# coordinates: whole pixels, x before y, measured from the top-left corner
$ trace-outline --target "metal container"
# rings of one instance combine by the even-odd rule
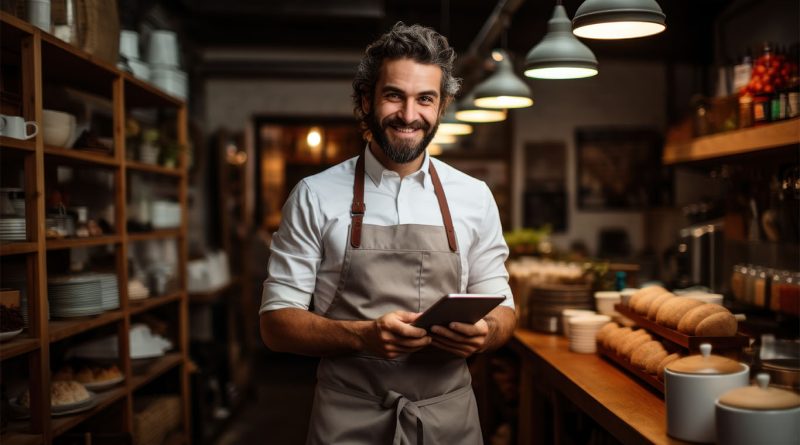
[[[529,327],[533,330],[550,333],[563,333],[562,316],[563,310],[570,309],[595,310],[591,287],[587,285],[539,284],[531,287],[527,297],[527,305],[529,309]]]

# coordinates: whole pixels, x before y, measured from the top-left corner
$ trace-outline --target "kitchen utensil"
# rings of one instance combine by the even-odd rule
[[[781,389],[769,387],[770,378],[769,374],[761,373],[756,377],[757,385],[733,389],[723,394],[716,402],[716,430],[718,443],[729,445],[746,445],[760,443],[765,444],[786,445],[797,444],[800,433],[800,395]]]
[[[175,68],[179,65],[177,38],[174,32],[166,30],[155,30],[150,34],[148,48],[147,61],[154,67],[166,67]]]
[[[665,368],[665,397],[667,416],[667,433],[672,437],[687,441],[709,443],[716,440],[715,417],[715,402],[718,397],[731,389],[748,386],[749,380],[749,367],[734,360],[711,354],[711,344],[705,343],[700,346],[701,355],[695,355],[674,361]]]
[[[65,112],[43,109],[42,128],[45,145],[57,146],[58,147],[70,148],[76,136],[76,116]]]

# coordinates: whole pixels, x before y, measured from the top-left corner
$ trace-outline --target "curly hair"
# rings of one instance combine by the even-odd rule
[[[371,103],[373,98],[375,88],[384,60],[409,58],[419,63],[438,65],[442,71],[441,89],[442,99],[441,105],[443,110],[457,93],[462,80],[453,76],[453,65],[457,54],[449,44],[446,38],[434,30],[420,25],[406,25],[402,22],[397,22],[390,31],[368,46],[358,68],[353,84],[353,91],[352,95],[355,116],[361,126],[363,131],[367,131],[366,119],[370,116],[370,112],[366,112],[362,106],[364,97]]]

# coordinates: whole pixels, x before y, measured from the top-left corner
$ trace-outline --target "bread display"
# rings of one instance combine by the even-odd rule
[[[123,375],[115,364],[107,366],[81,366],[77,372],[70,366],[66,365],[59,369],[52,377],[52,381],[65,381],[74,380],[84,384],[93,383],[99,383],[119,378]]]
[[[634,349],[631,354],[630,362],[635,366],[643,370],[645,369],[649,359],[656,355],[666,351],[661,343],[652,339],[651,341],[646,342]]]
[[[619,325],[615,322],[609,322],[602,327],[596,334],[596,340],[602,343],[607,335],[615,329],[619,329]]]
[[[82,402],[90,399],[90,394],[82,384],[73,380],[71,381],[55,381],[51,382],[51,406],[54,407],[72,404]],[[30,408],[30,394],[27,389],[24,393],[19,396],[17,400],[20,405],[26,408]]]
[[[652,340],[652,336],[642,329],[635,331],[621,342],[619,347],[617,353],[630,359],[633,350],[639,346],[647,342]]]
[[[703,304],[705,304],[697,300],[690,299],[683,297],[676,297],[663,303],[656,314],[656,323],[675,330],[681,318],[689,311],[694,308]]]
[[[660,361],[658,365],[657,364],[657,369],[656,374],[658,378],[663,379],[665,367],[674,361],[682,357],[682,355],[677,353],[673,353],[668,355]]]
[[[675,295],[669,292],[667,292],[658,296],[650,305],[647,312],[646,317],[651,320],[656,320],[656,315],[660,307],[667,301],[675,297]]]

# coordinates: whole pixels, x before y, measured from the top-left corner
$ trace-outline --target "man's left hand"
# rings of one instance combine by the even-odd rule
[[[452,322],[446,327],[438,325],[431,327],[430,331],[432,335],[432,345],[461,357],[466,358],[477,352],[481,351],[486,343],[489,332],[489,327],[486,320],[482,319],[473,325],[464,323]]]

